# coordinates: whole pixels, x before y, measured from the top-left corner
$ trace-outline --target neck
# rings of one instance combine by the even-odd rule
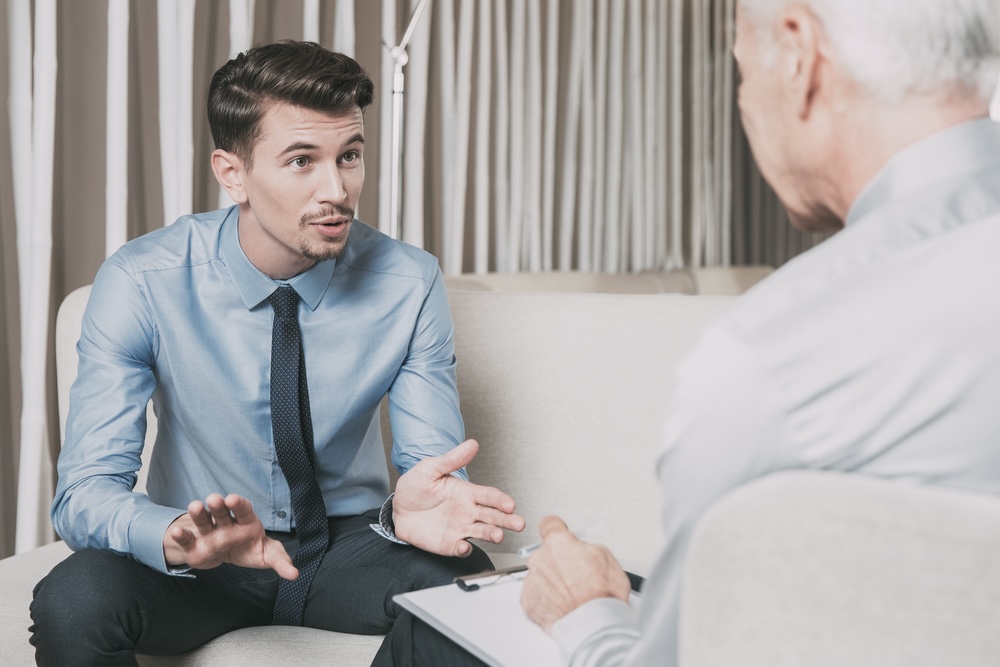
[[[981,100],[961,100],[911,96],[893,104],[871,99],[857,100],[841,114],[841,131],[836,134],[843,140],[838,142],[828,170],[833,197],[830,208],[843,220],[850,208],[863,190],[896,154],[910,146],[948,128],[971,120],[988,117],[988,106]]]

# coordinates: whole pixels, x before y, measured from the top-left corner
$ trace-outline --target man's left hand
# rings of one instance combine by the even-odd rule
[[[479,444],[474,440],[467,440],[444,455],[426,458],[400,477],[397,483],[393,500],[393,520],[397,537],[424,550],[441,555],[465,557],[472,553],[472,546],[466,538],[474,538],[499,544],[504,539],[504,529],[519,532],[526,526],[523,517],[515,513],[515,502],[509,495],[496,488],[476,485],[451,474],[466,466],[478,452]]]
[[[546,516],[539,521],[539,531],[543,539],[542,547],[532,554],[528,561],[528,574],[524,581],[521,596],[521,604],[528,617],[548,632],[556,621],[590,600],[607,597],[628,601],[631,588],[629,578],[606,546],[582,542],[573,535],[562,520],[554,516]]]

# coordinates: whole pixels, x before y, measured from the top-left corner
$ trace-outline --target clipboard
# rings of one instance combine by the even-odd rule
[[[394,601],[491,667],[523,667],[527,665],[564,665],[565,661],[556,642],[525,614],[520,604],[520,597],[526,566],[522,565],[512,568],[457,578],[455,583],[393,596]],[[491,575],[500,579],[485,583]],[[636,604],[637,596],[633,592],[632,604]]]

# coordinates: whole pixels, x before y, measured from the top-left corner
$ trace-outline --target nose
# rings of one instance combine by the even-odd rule
[[[346,191],[343,176],[337,166],[332,166],[325,169],[321,169],[317,170],[316,198],[321,203],[341,204],[346,198]]]

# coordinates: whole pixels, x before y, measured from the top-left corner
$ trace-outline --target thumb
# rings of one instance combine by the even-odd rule
[[[434,458],[435,466],[436,471],[442,476],[446,476],[466,466],[474,459],[478,452],[479,446],[477,441],[472,438],[463,442],[444,454]]]
[[[544,541],[551,536],[560,532],[569,533],[568,527],[564,521],[556,516],[550,515],[541,518],[539,522],[539,533]]]
[[[298,577],[299,572],[281,542],[270,538],[264,538],[268,541],[265,545],[265,562],[270,567],[282,578],[288,580],[293,580]]]

